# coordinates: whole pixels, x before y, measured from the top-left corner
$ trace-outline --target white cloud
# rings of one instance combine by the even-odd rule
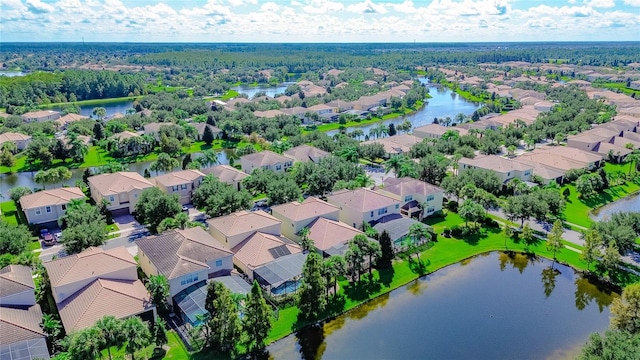
[[[257,5],[257,0],[228,0],[228,2],[230,5],[234,7],[246,5]]]
[[[37,14],[42,13],[50,13],[54,11],[56,9],[51,5],[43,2],[39,0],[27,0],[26,5],[30,11]]]
[[[396,3],[387,3],[386,6],[389,7],[393,8],[393,10],[397,11],[397,12],[410,14],[415,12],[416,10],[414,3],[410,0],[406,0],[403,2],[398,4]]]
[[[307,13],[317,14],[321,14],[339,12],[344,11],[344,6],[342,3],[329,0],[312,0],[305,2],[308,4],[302,8]]]
[[[640,7],[640,0],[624,0],[624,4],[636,7]]]
[[[586,5],[593,8],[611,8],[615,7],[615,1],[613,0],[592,0],[584,3]]]
[[[280,10],[280,6],[278,5],[274,2],[267,2],[262,5],[260,9],[263,12],[276,12]]]
[[[381,4],[375,4],[370,0],[366,0],[360,3],[356,3],[349,5],[346,9],[347,11],[362,14],[383,14],[387,13],[385,6]]]

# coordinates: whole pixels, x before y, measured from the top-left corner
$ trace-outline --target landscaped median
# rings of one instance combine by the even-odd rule
[[[332,300],[328,306],[331,310],[324,314],[323,319],[329,319],[354,308],[374,298],[406,284],[420,277],[479,254],[495,251],[503,251],[526,252],[547,258],[553,259],[553,252],[547,249],[545,241],[540,240],[527,246],[521,241],[507,240],[505,249],[505,240],[501,229],[482,227],[479,232],[462,239],[446,238],[438,235],[438,241],[420,255],[421,262],[424,266],[424,274],[419,274],[415,257],[411,260],[396,260],[392,269],[379,271],[374,269],[372,281],[367,275],[363,275],[361,282],[354,284],[346,280],[340,281],[340,289],[337,296]],[[279,317],[274,323],[268,339],[269,343],[282,338],[311,323],[297,321],[298,307],[292,306],[279,310]],[[568,265],[578,270],[583,271],[587,269],[587,265],[580,257],[580,253],[566,248],[557,253],[557,261]],[[427,219],[426,223],[432,226],[437,233],[441,233],[444,228],[449,228],[455,225],[464,225],[464,220],[454,213],[450,213],[444,218]],[[625,280],[631,282],[640,280],[637,276],[630,276]],[[339,306],[342,301],[344,306]]]

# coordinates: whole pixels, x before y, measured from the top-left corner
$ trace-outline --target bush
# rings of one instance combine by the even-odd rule
[[[427,217],[434,218],[439,218],[443,219],[447,216],[446,215],[443,210],[438,210],[440,211],[435,212]]]
[[[457,213],[459,205],[457,201],[449,201],[446,206],[449,211],[455,212]]]
[[[500,224],[489,216],[487,216],[479,222],[482,222],[480,223],[488,227],[493,228],[500,228]]]
[[[459,238],[463,236],[463,228],[462,228],[458,225],[453,225],[450,230],[450,234],[452,237]]]

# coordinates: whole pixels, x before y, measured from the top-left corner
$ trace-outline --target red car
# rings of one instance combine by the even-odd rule
[[[43,240],[44,245],[50,246],[55,244],[55,240],[53,236],[49,231],[48,229],[41,229],[40,231],[40,235]]]

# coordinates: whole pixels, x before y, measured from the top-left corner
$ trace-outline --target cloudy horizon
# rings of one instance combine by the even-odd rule
[[[428,0],[422,1],[400,0],[293,0],[281,1],[249,0],[127,0],[3,0],[0,4],[0,41],[5,42],[224,42],[421,42],[522,42],[545,41],[640,41],[640,0]]]

